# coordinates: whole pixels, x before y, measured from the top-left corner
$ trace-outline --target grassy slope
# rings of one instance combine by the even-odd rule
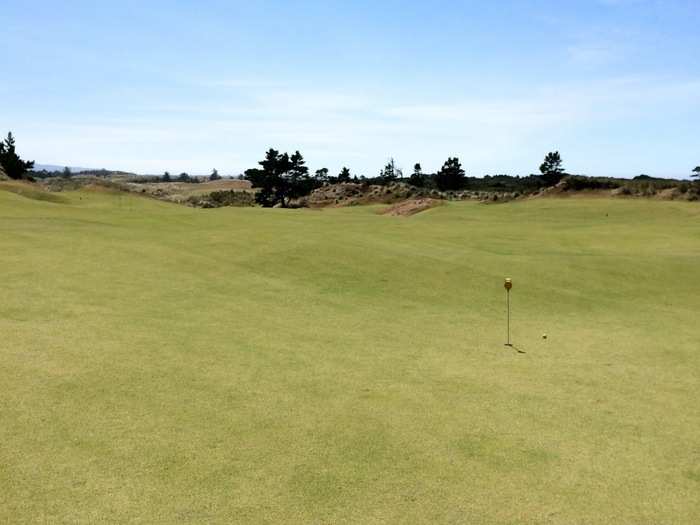
[[[541,200],[494,206],[451,204],[408,219],[375,215],[373,208],[308,211],[244,209],[196,210],[134,197],[84,192],[65,195],[67,202],[46,202],[0,190],[0,422],[0,522],[279,522],[666,523],[697,523],[700,512],[700,366],[698,314],[700,243],[700,206],[681,203],[596,200]],[[513,276],[514,338],[522,354],[503,348],[504,276]]]

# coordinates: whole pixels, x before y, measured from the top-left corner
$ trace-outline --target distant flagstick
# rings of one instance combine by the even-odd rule
[[[505,345],[511,347],[513,346],[511,342],[510,335],[510,292],[512,288],[512,278],[506,278],[504,284],[504,288],[506,289],[507,299],[507,341]]]

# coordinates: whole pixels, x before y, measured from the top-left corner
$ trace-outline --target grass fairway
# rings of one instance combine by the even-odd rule
[[[596,199],[545,199],[491,206],[456,202],[410,218],[379,216],[373,207],[323,210],[192,209],[141,198],[86,191],[64,194],[57,203],[0,190],[0,523],[232,523],[571,523],[690,524],[700,520],[700,205],[686,203]],[[520,353],[503,346],[505,323],[503,277],[513,277],[513,338]]]

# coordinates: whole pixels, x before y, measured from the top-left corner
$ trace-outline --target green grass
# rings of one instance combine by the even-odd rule
[[[542,199],[499,205],[453,203],[410,218],[379,216],[372,207],[324,210],[192,209],[135,197],[88,191],[62,194],[62,202],[40,201],[0,190],[0,523],[348,523],[698,523],[700,514],[700,206],[688,203],[593,199]],[[520,353],[503,346],[505,321],[503,277],[513,277],[513,338]]]

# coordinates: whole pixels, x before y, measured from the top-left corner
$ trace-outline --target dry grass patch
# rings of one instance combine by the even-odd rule
[[[378,212],[385,215],[400,216],[410,216],[444,204],[443,200],[428,198],[421,198],[417,199],[412,199],[404,201],[388,207]]]

